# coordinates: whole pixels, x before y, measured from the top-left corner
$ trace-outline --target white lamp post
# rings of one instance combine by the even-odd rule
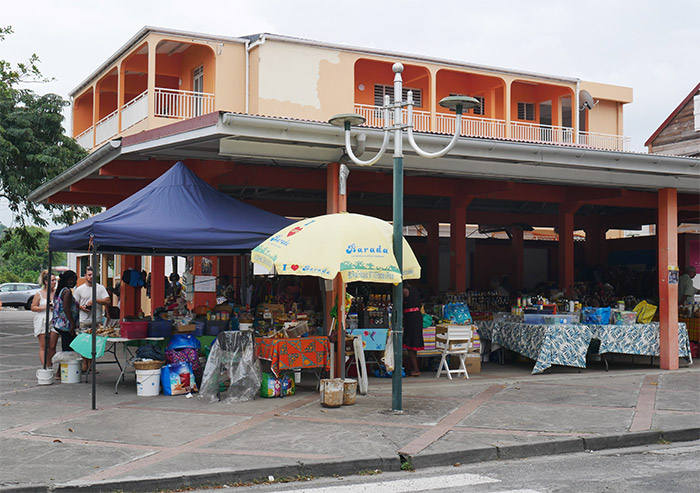
[[[429,153],[419,148],[413,136],[413,98],[412,91],[408,91],[407,102],[402,102],[402,72],[404,68],[401,63],[395,63],[392,67],[394,74],[394,103],[390,104],[389,95],[384,96],[384,138],[380,150],[372,159],[365,161],[358,159],[352,151],[350,138],[351,126],[364,124],[366,118],[356,114],[346,114],[336,115],[328,121],[332,124],[344,128],[346,153],[355,164],[362,166],[370,166],[378,162],[385,152],[388,146],[390,131],[394,133],[393,174],[393,249],[399,269],[402,273],[403,262],[403,129],[407,130],[408,141],[413,150],[422,157],[435,158],[443,156],[453,148],[459,136],[463,110],[479,106],[478,100],[465,96],[452,96],[444,98],[439,102],[440,105],[456,112],[455,132],[449,144],[439,152]],[[392,377],[392,411],[402,412],[402,378],[401,374],[403,350],[403,285],[400,283],[393,288],[393,305],[394,309],[392,324],[395,368]],[[402,124],[402,109],[407,106],[408,124]],[[389,114],[393,108],[393,125],[389,126]]]

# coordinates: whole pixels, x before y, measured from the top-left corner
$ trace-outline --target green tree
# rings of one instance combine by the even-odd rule
[[[12,233],[12,229],[4,230],[11,237],[0,245],[0,253],[5,259],[0,264],[0,283],[9,282],[36,282],[41,271],[48,267],[48,243],[49,233],[44,229],[33,226],[28,226],[28,233],[37,239],[37,244],[35,248],[29,249],[21,243],[21,236]],[[66,253],[55,252],[52,261],[52,266],[65,265],[66,259]]]
[[[56,94],[39,95],[30,90],[18,87],[23,83],[47,81],[38,68],[39,58],[34,54],[25,62],[14,65],[0,58],[0,196],[8,200],[13,219],[12,228],[6,232],[2,242],[10,242],[16,235],[20,240],[19,245],[28,248],[36,248],[38,239],[35,229],[27,227],[32,224],[44,227],[48,225],[47,216],[57,224],[72,224],[75,220],[86,216],[88,209],[82,208],[75,209],[51,204],[36,204],[25,199],[29,193],[45,182],[57,176],[83,158],[88,153],[71,138],[64,134],[62,110],[69,103]],[[10,26],[0,28],[0,41],[4,40],[5,36],[13,32]]]

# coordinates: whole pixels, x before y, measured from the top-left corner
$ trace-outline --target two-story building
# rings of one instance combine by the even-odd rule
[[[424,281],[436,291],[484,289],[489,279],[507,274],[517,289],[531,288],[533,271],[569,290],[573,284],[575,267],[606,263],[610,247],[604,236],[609,229],[638,229],[641,225],[658,224],[658,266],[677,265],[676,223],[699,221],[700,159],[630,153],[623,129],[623,106],[633,101],[630,88],[410,54],[339,45],[269,34],[240,37],[222,37],[147,27],[141,30],[72,91],[74,137],[92,153],[65,173],[31,193],[31,200],[76,205],[112,206],[137,191],[180,160],[220,191],[272,212],[299,218],[338,211],[337,191],[339,162],[347,163],[351,171],[348,183],[347,210],[392,219],[392,158],[389,152],[372,167],[359,168],[346,161],[343,130],[327,123],[333,115],[354,112],[366,118],[363,126],[352,129],[351,138],[356,152],[370,157],[382,146],[384,121],[381,106],[385,95],[394,98],[392,64],[403,63],[403,101],[411,90],[415,106],[412,123],[416,139],[425,149],[439,149],[450,140],[457,118],[437,103],[448,95],[469,95],[480,103],[464,115],[457,144],[448,155],[430,161],[405,148],[404,219],[425,234],[410,239],[426,273]],[[466,239],[466,224],[478,225],[484,230],[507,231],[509,240],[486,245]],[[558,242],[524,242],[523,231],[533,227],[556,228]],[[450,239],[441,240],[439,230],[449,223]],[[574,231],[585,233],[585,242],[574,243]],[[219,270],[236,270],[221,259]],[[673,289],[660,276],[659,289]],[[125,261],[136,268],[140,258]]]

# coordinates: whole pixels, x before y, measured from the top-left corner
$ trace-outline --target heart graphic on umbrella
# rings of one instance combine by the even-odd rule
[[[295,234],[301,231],[302,231],[303,228],[301,227],[295,227],[287,233],[287,237],[293,236]]]

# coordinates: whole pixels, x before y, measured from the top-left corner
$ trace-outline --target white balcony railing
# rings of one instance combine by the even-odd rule
[[[542,125],[534,123],[511,122],[511,139],[532,142],[559,143],[562,144],[573,144],[573,129],[569,127],[565,127],[548,125]]]
[[[598,133],[586,132],[582,131],[578,133],[578,140],[579,144],[595,148],[616,151],[629,151],[632,138],[618,135]]]
[[[118,120],[118,110],[114,110],[114,111],[99,121],[95,126],[95,144],[97,145],[117,135],[119,131]]]
[[[121,119],[121,130],[124,130],[147,118],[148,114],[148,92],[144,91],[139,95],[131,100],[129,102],[122,106],[121,110],[122,114]]]
[[[162,117],[180,119],[187,119],[196,117],[214,111],[214,94],[159,88],[155,88],[155,117]]]
[[[89,128],[79,134],[75,139],[79,145],[88,150],[93,148],[94,144],[94,131],[91,125]]]
[[[368,105],[355,104],[354,109],[356,113],[361,115],[366,118],[365,126],[371,127],[384,128],[383,109],[380,107]],[[425,111],[413,110],[413,128],[417,131],[430,131],[430,113]],[[408,123],[407,112],[404,108],[403,113],[403,122],[404,124]]]
[[[505,120],[500,120],[463,115],[460,134],[465,136],[480,137],[486,137],[502,139],[505,138]],[[436,114],[436,132],[440,133],[453,134],[455,129],[456,115],[452,114]]]

